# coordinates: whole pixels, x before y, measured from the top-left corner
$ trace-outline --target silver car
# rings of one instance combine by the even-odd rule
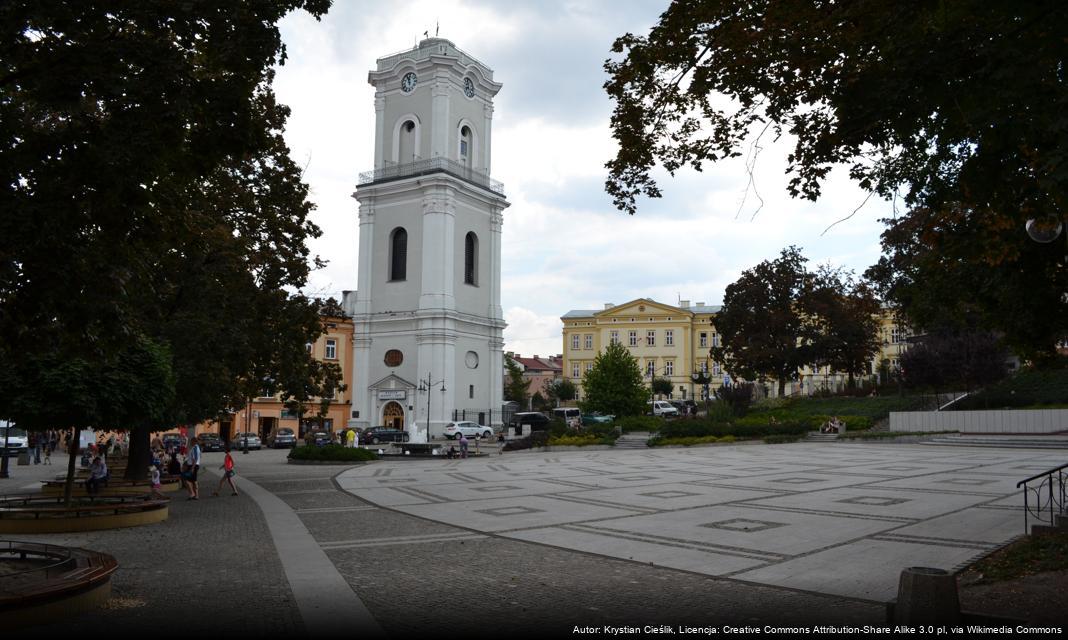
[[[471,438],[478,436],[485,438],[491,438],[493,435],[493,430],[489,427],[484,426],[470,421],[451,422],[444,428],[444,435],[450,439],[457,439],[462,435]]]
[[[256,434],[249,432],[244,432],[236,435],[231,444],[231,449],[253,449],[257,450],[261,449],[262,445],[260,438]]]

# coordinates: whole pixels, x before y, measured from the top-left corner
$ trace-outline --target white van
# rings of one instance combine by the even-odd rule
[[[649,402],[650,410],[653,416],[673,417],[677,417],[679,413],[678,409],[669,402],[657,400]]]
[[[581,411],[577,408],[571,407],[569,408],[559,408],[553,409],[553,417],[557,419],[561,419],[570,424],[575,419],[581,419]]]

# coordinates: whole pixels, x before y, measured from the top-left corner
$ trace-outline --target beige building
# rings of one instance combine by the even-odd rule
[[[307,429],[318,428],[318,422],[315,417],[319,410],[319,401],[312,401],[305,411],[302,422],[295,411],[288,410],[277,395],[254,398],[247,406],[238,409],[228,420],[197,425],[196,433],[217,432],[224,441],[230,442],[238,432],[251,431],[262,438],[266,447],[266,437],[276,429],[288,427],[301,438]],[[328,317],[323,319],[325,332],[313,343],[308,344],[309,352],[318,359],[338,364],[342,372],[342,379],[347,391],[339,391],[332,400],[324,425],[326,431],[335,432],[345,427],[350,414],[351,402],[351,389],[353,321],[347,318]]]
[[[709,348],[720,345],[720,337],[715,329],[714,318],[720,307],[683,300],[676,306],[642,298],[621,305],[605,304],[601,310],[572,310],[563,316],[563,374],[575,383],[582,399],[581,378],[591,367],[600,350],[614,341],[623,344],[637,361],[647,381],[655,377],[667,378],[673,383],[672,399],[703,399],[704,388],[693,379],[698,372],[704,372],[712,379],[707,392],[712,393],[730,379],[720,364],[709,357]],[[868,374],[877,375],[881,360],[887,360],[891,369],[898,368],[900,355],[907,346],[908,329],[898,325],[888,310],[880,320],[881,351],[873,358]],[[801,371],[799,380],[786,383],[785,395],[809,395],[825,388],[831,391],[845,387],[847,376],[824,367],[817,371],[807,367]],[[768,380],[768,392],[774,396],[777,392],[777,385]]]

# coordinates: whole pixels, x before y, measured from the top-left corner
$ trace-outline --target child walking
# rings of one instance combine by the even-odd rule
[[[238,492],[235,484],[232,478],[235,476],[234,461],[230,453],[229,446],[225,450],[225,457],[223,465],[219,468],[225,472],[220,480],[217,489],[213,492],[213,496],[218,496],[224,482],[228,482],[232,490],[232,496],[237,496]]]

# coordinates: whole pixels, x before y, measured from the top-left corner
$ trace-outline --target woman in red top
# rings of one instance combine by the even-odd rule
[[[213,493],[213,496],[218,496],[224,482],[228,482],[232,490],[232,495],[237,497],[238,493],[233,477],[235,476],[234,461],[230,453],[228,445],[225,450],[225,457],[223,465],[219,468],[224,472],[217,488]]]

